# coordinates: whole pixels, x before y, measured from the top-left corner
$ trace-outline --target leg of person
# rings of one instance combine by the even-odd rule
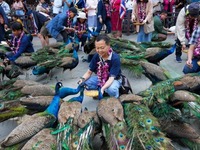
[[[64,30],[65,31],[61,31],[60,34],[62,35],[63,39],[63,40],[66,44],[68,41],[68,33]]]
[[[4,28],[2,24],[0,24],[0,44],[2,40],[3,42],[5,34],[3,33],[5,33]]]
[[[195,73],[200,71],[200,67],[197,62],[200,60],[200,59],[196,58],[195,57],[192,61],[192,67],[190,67],[186,64],[183,69],[183,73],[185,74],[190,73]]]
[[[121,85],[120,80],[114,80],[112,84],[110,85],[111,86],[104,91],[110,95],[110,96],[118,98],[119,96],[119,89]]]
[[[166,40],[167,36],[168,35],[163,34],[159,34],[155,35],[153,33],[153,36],[151,40],[151,41],[155,41],[156,42],[157,41],[158,42]]]
[[[179,39],[177,37],[176,42],[176,52],[175,53],[176,57],[176,61],[180,63],[182,62],[181,56],[182,54],[182,46]]]
[[[64,40],[62,35],[60,34],[58,34],[56,38],[56,41],[59,42],[63,42],[63,40]]]
[[[144,34],[145,36],[144,30],[144,26],[142,24],[139,28],[139,31],[137,37],[137,42],[147,42],[145,41],[144,40]]]
[[[103,26],[103,23],[101,23],[100,24],[99,19],[97,19],[97,27],[96,32],[99,33],[100,33]]]
[[[111,25],[111,19],[109,18],[107,18],[105,22],[106,28],[108,34],[111,33],[112,26]]]
[[[48,46],[49,44],[49,38],[45,38],[48,37],[48,33],[49,34],[47,29],[46,26],[47,25],[49,21],[45,22],[45,23],[42,27],[40,31],[40,35],[42,36],[39,37],[41,41],[42,46],[45,47],[43,46]]]
[[[96,76],[92,76],[87,80],[85,81],[86,89],[91,90],[97,90],[98,88],[98,77]]]

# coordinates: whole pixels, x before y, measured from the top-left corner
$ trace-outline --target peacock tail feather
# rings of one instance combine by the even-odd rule
[[[181,138],[180,140],[185,146],[189,147],[190,150],[199,150],[200,148],[200,138],[196,139],[194,139],[194,141],[189,140],[185,138]]]
[[[169,122],[175,120],[183,120],[183,117],[181,115],[180,111],[179,111],[170,105],[166,103],[159,103],[155,105],[151,108],[151,111],[156,118],[159,118],[159,120],[166,120],[164,121]]]
[[[164,134],[160,131],[159,126],[158,120],[151,114],[149,109],[145,106],[143,105],[139,105],[128,103],[130,104],[124,104],[125,114],[125,119],[127,123],[129,136],[130,136],[133,138],[133,142],[132,146],[137,150],[146,149],[154,149],[152,150],[163,149],[168,150],[171,144],[170,140],[167,138],[166,138]]]
[[[149,106],[152,106],[156,101],[161,99],[164,100],[168,99],[171,94],[174,93],[175,89],[173,83],[175,81],[179,79],[180,78],[176,78],[172,79],[169,79],[165,81],[162,81],[154,85],[146,90],[139,93],[139,95],[144,97],[143,102],[144,103]]]
[[[119,122],[113,126],[109,125],[110,124],[103,123],[103,132],[109,149],[111,150],[115,149],[120,150],[131,149],[131,147],[132,141],[130,137],[127,133],[128,132],[126,123],[124,122],[126,121],[121,121]]]
[[[171,43],[167,42],[141,42],[140,45],[141,47],[145,48],[156,47],[165,48],[169,48],[173,45]]]
[[[12,107],[3,112],[0,113],[0,122],[2,122],[10,118],[11,118],[24,115],[25,113],[26,115],[28,111],[25,107],[21,106],[14,106],[16,107]]]

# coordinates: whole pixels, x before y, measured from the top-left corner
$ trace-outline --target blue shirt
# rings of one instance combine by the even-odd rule
[[[15,61],[18,57],[20,57],[22,53],[26,52],[29,53],[34,52],[33,46],[31,42],[29,37],[26,37],[28,36],[24,34],[21,40],[17,53],[7,58],[11,61]],[[12,43],[13,39],[13,37],[11,40]]]
[[[194,45],[198,44],[198,40],[200,37],[200,27],[199,27],[195,29],[192,34],[191,38],[189,42],[189,44]]]
[[[109,77],[115,77],[116,80],[116,78],[118,79],[120,77],[121,73],[121,66],[120,59],[119,55],[114,52],[113,51],[111,58],[111,59],[105,61],[108,63],[109,67]],[[89,68],[91,71],[96,73],[97,71],[98,64],[96,64],[100,61],[100,57],[99,54],[96,53],[93,57],[90,63]]]

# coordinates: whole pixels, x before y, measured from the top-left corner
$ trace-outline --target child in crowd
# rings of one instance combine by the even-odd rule
[[[79,42],[81,42],[81,48],[83,52],[83,47],[87,39],[87,36],[88,38],[86,31],[87,33],[87,21],[86,21],[87,19],[86,14],[83,12],[79,12],[77,19],[76,27],[75,27],[77,31],[77,37]]]
[[[19,57],[23,54],[21,53],[29,53],[34,52],[34,50],[31,42],[29,37],[27,37],[23,30],[23,28],[22,24],[18,22],[14,22],[11,26],[12,31],[13,35],[12,39],[10,40],[12,41],[7,44],[10,46],[11,52],[6,53],[6,55],[9,60],[9,61],[13,62]]]

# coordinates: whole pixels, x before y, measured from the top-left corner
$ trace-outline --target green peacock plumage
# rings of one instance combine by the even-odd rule
[[[127,123],[129,136],[131,136],[133,139],[132,147],[136,150],[147,149],[157,150],[158,149],[163,149],[168,150],[173,149],[170,141],[160,130],[158,121],[157,120],[151,113],[149,109],[146,107],[147,106],[130,103],[124,105],[125,119]]]

